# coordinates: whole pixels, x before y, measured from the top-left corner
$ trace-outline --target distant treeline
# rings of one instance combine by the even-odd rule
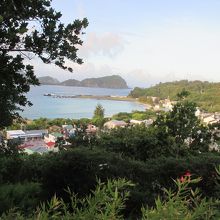
[[[176,94],[180,92],[184,89],[190,92],[190,95],[188,96],[188,100],[191,101],[195,102],[202,108],[207,111],[212,112],[220,111],[220,83],[212,83],[205,81],[204,82],[200,81],[196,81],[180,80],[182,81],[168,82],[164,83],[160,83],[156,85],[149,88],[142,89],[137,87],[132,90],[129,95],[131,97],[135,98],[139,98],[140,100],[144,100],[149,96],[153,96],[158,97],[162,99],[169,98],[172,100],[176,100],[177,98]]]

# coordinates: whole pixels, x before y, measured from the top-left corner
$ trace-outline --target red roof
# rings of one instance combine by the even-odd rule
[[[54,147],[55,143],[56,142],[48,142],[45,144],[49,147]]]

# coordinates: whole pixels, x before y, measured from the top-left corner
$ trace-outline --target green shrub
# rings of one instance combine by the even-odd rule
[[[218,220],[220,217],[220,213],[218,209],[219,205],[219,200],[208,199],[201,194],[198,188],[193,189],[192,186],[198,183],[202,178],[191,179],[191,176],[186,176],[181,180],[178,179],[174,181],[176,189],[173,190],[163,189],[165,194],[164,198],[159,197],[155,201],[155,207],[150,207],[143,205],[142,210],[142,214],[140,217],[124,216],[123,213],[129,194],[129,187],[134,186],[130,182],[123,179],[107,181],[106,185],[99,181],[94,191],[89,195],[83,198],[79,198],[68,189],[67,191],[70,197],[70,202],[67,203],[55,196],[48,202],[41,205],[37,210],[38,211],[32,210],[29,214],[29,216],[23,216],[19,210],[12,209],[8,212],[4,213],[1,217],[2,220],[11,219],[17,219],[22,220],[27,219],[31,220],[32,219],[51,219],[56,220],[60,219],[77,220],[95,219],[100,220],[119,220],[128,219],[155,220],[161,220],[159,219],[168,220],[174,219],[185,220],[198,220],[196,219],[205,220]]]
[[[0,213],[2,213],[16,207],[23,212],[27,213],[28,212],[33,211],[34,208],[38,205],[39,205],[40,199],[39,201],[40,196],[41,188],[39,183],[27,182],[29,183],[22,183],[24,184],[19,183],[13,184],[5,184],[0,186]]]
[[[125,178],[132,181],[136,186],[132,188],[130,197],[126,204],[125,212],[128,216],[132,212],[136,215],[140,214],[140,209],[143,203],[153,207],[155,198],[159,195],[163,195],[163,187],[170,188],[174,186],[172,179],[178,178],[188,170],[197,177],[202,177],[202,181],[198,185],[204,195],[208,197],[219,198],[220,187],[216,183],[215,165],[220,164],[220,156],[217,154],[210,153],[182,158],[164,157],[160,157],[153,159],[149,159],[144,162],[132,160],[115,153],[98,150],[90,150],[86,148],[79,148],[74,150],[64,151],[56,154],[23,156],[17,161],[10,158],[1,159],[0,164],[1,165],[0,174],[2,180],[2,184],[23,182],[38,182],[42,185],[39,200],[49,200],[55,193],[65,201],[68,201],[68,194],[64,191],[68,187],[80,196],[86,196],[90,191],[95,189],[97,177],[104,183],[108,179],[121,178]]]
[[[125,202],[128,198],[129,194],[128,187],[132,186],[131,182],[127,181],[123,179],[109,181],[105,184],[99,182],[95,190],[89,195],[81,199],[79,198],[69,190],[68,191],[70,198],[70,203],[68,204],[61,199],[55,196],[47,203],[43,203],[41,207],[37,209],[37,211],[32,210],[28,219],[37,219],[41,220],[46,219],[63,219],[80,220],[92,219],[109,220],[107,219],[115,220],[119,220],[124,218],[121,212],[125,206]],[[2,215],[1,219],[18,219],[22,220],[27,218],[23,216],[20,212],[15,210],[12,210]]]
[[[194,220],[199,219],[203,220],[220,219],[220,213],[217,208],[217,204],[218,206],[220,201],[204,198],[197,187],[194,191],[192,188],[192,184],[198,183],[201,179],[200,178],[194,179],[190,179],[190,177],[185,177],[182,181],[178,180],[174,181],[176,188],[175,190],[167,189],[164,190],[165,194],[165,199],[158,198],[155,202],[156,206],[152,208],[146,207],[148,208],[142,207],[142,220],[157,220],[161,219],[166,220],[176,219],[185,220]]]

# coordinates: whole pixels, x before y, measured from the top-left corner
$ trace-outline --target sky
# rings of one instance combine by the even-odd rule
[[[208,81],[216,82],[220,80],[220,0],[104,0],[53,0],[52,5],[57,11],[61,11],[63,15],[61,21],[67,24],[75,19],[87,17],[90,25],[85,30],[86,34],[82,36],[84,43],[78,53],[79,57],[83,58],[85,64],[81,65],[71,64],[74,70],[72,74],[52,65],[45,65],[39,60],[30,61],[35,65],[36,76],[43,76],[50,75],[62,81],[71,78],[80,80],[86,78],[117,74],[123,77],[127,82],[130,87],[148,87],[157,83],[184,79]]]

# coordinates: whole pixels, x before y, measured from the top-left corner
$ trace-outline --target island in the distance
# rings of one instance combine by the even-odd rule
[[[52,77],[48,76],[40,77],[38,78],[41,85],[59,85],[66,86],[85,87],[103,88],[118,89],[125,89],[129,88],[126,82],[121,76],[117,75],[110,75],[112,76],[107,76],[96,78],[88,78],[81,81],[80,81],[73,79],[69,79],[65,81],[61,82],[58,80]]]

